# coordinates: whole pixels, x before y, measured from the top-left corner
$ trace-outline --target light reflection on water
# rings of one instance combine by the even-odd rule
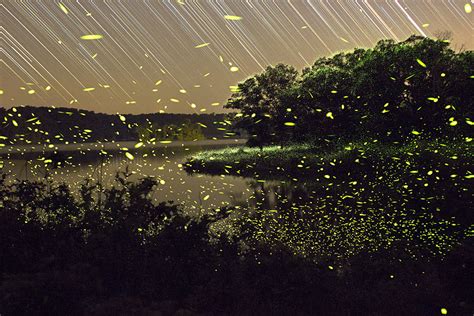
[[[148,176],[156,178],[160,183],[154,192],[153,199],[158,202],[173,201],[186,206],[187,210],[204,210],[221,207],[236,203],[247,203],[249,207],[252,203],[252,192],[249,187],[249,180],[228,175],[216,176],[197,174],[190,175],[183,170],[182,165],[187,156],[205,149],[217,149],[224,146],[197,146],[185,148],[168,148],[142,149],[134,152],[134,160],[128,160],[121,151],[109,152],[107,157],[96,152],[61,152],[56,155],[44,155],[48,158],[53,158],[53,164],[47,164],[38,160],[42,155],[31,155],[9,159],[3,159],[4,165],[2,171],[7,174],[9,179],[34,180],[44,179],[46,176],[55,183],[66,182],[75,192],[86,179],[101,182],[103,187],[109,187],[114,184],[114,179],[117,172],[124,172],[128,170],[131,174],[129,180],[136,180]]]

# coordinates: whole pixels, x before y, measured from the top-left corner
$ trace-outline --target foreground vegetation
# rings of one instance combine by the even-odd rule
[[[421,217],[410,213],[409,208],[396,212],[398,204],[370,191],[357,197],[365,203],[358,207],[350,202],[342,209],[344,197],[315,194],[324,204],[311,203],[302,197],[318,188],[297,188],[281,197],[272,211],[263,203],[255,212],[237,207],[211,211],[201,219],[184,216],[181,207],[163,203],[155,205],[148,196],[157,182],[151,179],[129,182],[126,174],[118,174],[115,187],[103,191],[101,195],[93,183],[84,183],[78,198],[66,186],[43,182],[17,182],[6,184],[4,177],[0,178],[0,249],[1,255],[0,313],[7,315],[114,315],[118,314],[163,315],[287,314],[362,315],[437,315],[443,307],[455,314],[466,314],[473,306],[468,294],[473,287],[466,275],[474,259],[466,228],[452,220],[438,220],[431,215]],[[381,198],[386,204],[385,212],[376,211]],[[289,198],[298,194],[298,205]]]

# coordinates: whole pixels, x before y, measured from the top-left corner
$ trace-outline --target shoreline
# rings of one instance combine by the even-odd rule
[[[351,143],[346,146],[341,145],[329,150],[321,151],[307,144],[288,146],[282,149],[277,146],[264,147],[263,152],[255,148],[244,147],[240,149],[234,148],[211,150],[195,154],[187,159],[185,163],[188,172],[214,175],[225,174],[248,177],[264,176],[268,179],[293,178],[297,176],[302,178],[326,175],[330,170],[338,175],[374,172],[378,168],[384,169],[388,165],[403,169],[409,169],[410,165],[405,162],[410,161],[422,168],[420,160],[427,159],[445,165],[444,167],[455,165],[463,161],[468,161],[473,158],[469,150],[473,145],[465,142],[451,142],[449,146],[441,143],[437,139],[430,141],[413,141],[405,144]],[[327,178],[321,177],[320,181],[329,182]]]
[[[139,142],[133,141],[127,141],[123,142],[84,143],[66,144],[53,144],[31,145],[17,145],[1,147],[0,150],[0,157],[11,154],[47,153],[60,152],[69,152],[85,150],[90,151],[98,151],[102,150],[111,151],[120,151],[123,147],[134,149],[134,146]],[[246,143],[247,139],[238,138],[240,139],[220,139],[214,140],[210,139],[197,141],[173,141],[170,143],[156,143],[144,144],[140,149],[146,148],[150,149],[161,148],[170,148],[185,147],[204,146],[243,145]]]

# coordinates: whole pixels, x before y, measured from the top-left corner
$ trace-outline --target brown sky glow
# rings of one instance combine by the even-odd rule
[[[222,106],[231,94],[229,87],[270,65],[280,62],[291,64],[300,69],[309,65],[318,57],[357,47],[368,47],[384,37],[402,41],[412,34],[433,36],[440,31],[452,31],[454,48],[474,49],[472,13],[467,13],[465,6],[469,0],[385,0],[356,1],[352,0],[273,0],[212,0],[171,0],[85,1],[51,0],[29,1],[8,0],[1,3],[2,43],[0,76],[0,105],[8,107],[21,105],[74,107],[109,113],[145,113],[163,111],[170,113],[195,113],[222,112]],[[80,39],[85,35],[102,35],[100,39],[90,40]],[[230,15],[242,18],[225,18]]]

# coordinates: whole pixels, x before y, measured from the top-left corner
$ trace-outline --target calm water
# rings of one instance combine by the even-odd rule
[[[134,147],[129,144],[105,144],[101,146],[107,149],[108,155],[101,155],[95,146],[89,146],[81,150],[68,151],[75,147],[59,148],[59,154],[55,155],[53,150],[32,152],[24,147],[9,151],[14,153],[7,155],[4,150],[2,171],[7,174],[9,179],[35,180],[42,179],[46,176],[56,183],[65,182],[73,189],[77,189],[87,178],[99,181],[106,187],[114,184],[114,179],[117,172],[123,172],[127,170],[131,173],[130,180],[138,179],[149,176],[154,177],[160,181],[153,197],[156,201],[172,201],[186,205],[187,210],[204,210],[233,204],[254,205],[251,180],[227,175],[217,176],[211,176],[198,174],[190,175],[183,170],[182,164],[188,156],[203,150],[223,148],[234,144],[212,145],[212,142],[201,142],[200,145],[186,146],[164,146],[151,149],[145,148],[133,151],[134,160],[130,160],[125,156],[123,151],[110,149],[125,147]],[[46,164],[40,159],[44,157],[53,159],[54,164]]]

